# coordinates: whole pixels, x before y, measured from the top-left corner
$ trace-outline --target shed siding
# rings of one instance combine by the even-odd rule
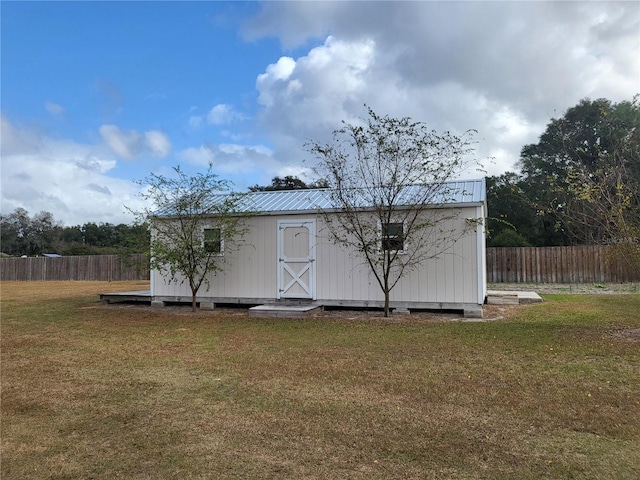
[[[261,216],[251,217],[247,224],[248,230],[243,240],[243,244],[233,251],[228,248],[224,251],[225,260],[222,271],[215,274],[209,274],[210,287],[208,291],[205,284],[198,293],[199,298],[215,297],[220,298],[276,298],[277,220],[291,217]],[[168,282],[158,271],[154,271],[154,296],[182,297],[191,295],[187,282]]]
[[[436,259],[429,260],[405,275],[391,292],[391,301],[403,302],[478,303],[478,250],[476,245],[477,235],[476,231],[472,230],[462,236],[450,250]],[[317,278],[318,282],[317,299],[342,300],[379,301],[383,300],[383,295],[374,276],[359,257],[355,257],[322,237],[322,227],[319,226]],[[462,231],[466,227],[464,218],[476,216],[475,208],[460,209],[460,218],[454,221],[455,227]]]
[[[224,251],[226,263],[223,271],[209,277],[211,287],[208,292],[204,285],[197,296],[201,299],[212,298],[233,301],[245,299],[277,299],[277,231],[278,220],[316,219],[316,296],[317,300],[346,301],[382,301],[384,297],[374,276],[360,258],[353,256],[328,240],[321,215],[309,212],[293,215],[268,215],[251,217],[247,222],[248,232],[244,238],[244,245],[234,251]],[[481,303],[479,293],[486,289],[478,283],[483,276],[478,274],[479,258],[485,248],[478,249],[477,242],[480,235],[471,229],[449,251],[436,259],[428,260],[419,267],[406,274],[391,292],[391,302],[406,302]],[[168,282],[159,272],[153,271],[153,296],[163,297],[190,298],[190,290],[186,282]],[[459,218],[453,221],[456,228],[461,230],[465,228],[465,218],[477,216],[476,207],[456,208],[460,213]]]

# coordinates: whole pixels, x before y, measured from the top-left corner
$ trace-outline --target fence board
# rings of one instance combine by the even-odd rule
[[[8,281],[86,280],[91,281],[144,280],[149,280],[149,261],[146,255],[139,254],[137,255],[105,255],[56,257],[4,258],[0,260],[0,280]]]
[[[487,248],[487,281],[491,283],[510,283],[515,282],[538,283],[600,283],[631,282],[640,281],[638,274],[628,265],[611,255],[612,251],[610,246],[602,245],[593,245],[589,246],[541,247],[495,247]]]

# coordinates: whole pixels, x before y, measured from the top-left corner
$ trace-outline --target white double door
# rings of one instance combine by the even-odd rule
[[[316,228],[315,220],[311,219],[303,220],[278,220],[278,238],[277,245],[278,262],[277,275],[278,293],[276,298],[316,299],[316,293],[316,260],[315,256]]]

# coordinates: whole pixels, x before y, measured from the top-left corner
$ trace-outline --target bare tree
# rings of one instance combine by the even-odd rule
[[[448,202],[463,192],[454,191],[448,182],[476,161],[471,159],[474,131],[469,131],[460,137],[448,133],[440,134],[428,129],[424,123],[405,118],[398,119],[378,115],[368,107],[369,118],[361,125],[346,124],[334,132],[332,142],[325,144],[313,142],[306,146],[318,161],[315,170],[328,187],[335,210],[323,213],[331,240],[356,253],[370,269],[384,294],[384,315],[389,316],[390,293],[404,274],[427,260],[441,256],[465,233],[452,227],[450,221],[456,216],[455,210],[433,207]]]
[[[213,173],[211,164],[206,172],[189,176],[178,167],[174,168],[175,176],[171,178],[162,175],[152,174],[138,183],[145,187],[140,195],[150,206],[136,213],[137,219],[150,223],[152,232],[150,250],[151,268],[164,272],[171,281],[188,282],[192,295],[192,310],[196,312],[196,296],[203,283],[209,290],[210,284],[207,274],[223,270],[227,252],[235,248],[239,243],[244,232],[241,194],[229,193],[230,184]]]

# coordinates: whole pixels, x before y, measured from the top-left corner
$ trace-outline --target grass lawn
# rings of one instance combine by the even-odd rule
[[[504,309],[502,320],[474,323],[451,322],[449,317],[403,316],[385,320],[378,314],[335,314],[309,319],[250,319],[244,311],[223,310],[193,314],[187,308],[152,309],[144,306],[100,304],[96,294],[146,288],[141,283],[27,282],[1,284],[1,479],[232,479],[236,478],[375,479],[635,479],[640,478],[640,295],[547,295],[543,304]]]

